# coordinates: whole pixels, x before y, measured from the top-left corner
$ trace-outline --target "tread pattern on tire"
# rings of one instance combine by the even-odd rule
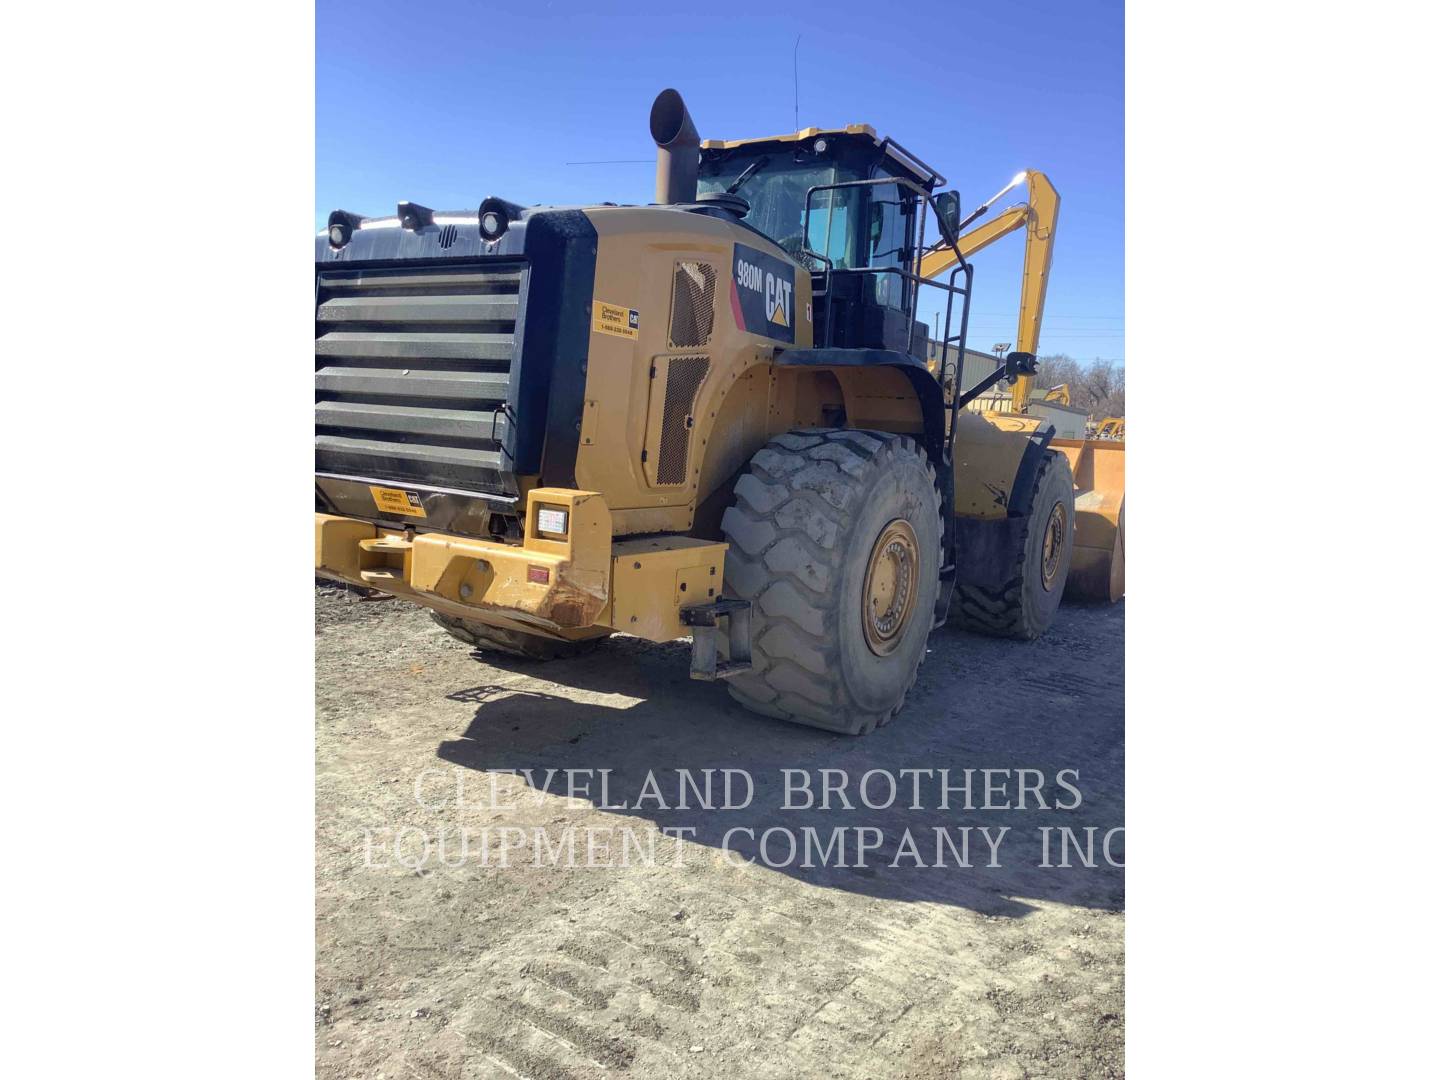
[[[957,583],[952,598],[948,623],[958,628],[991,636],[1023,640],[1035,640],[1043,630],[1027,625],[1023,601],[1023,590],[1028,538],[1036,516],[1032,513],[1027,516],[1012,574],[1001,587],[995,588]],[[1063,462],[1068,469],[1067,460],[1056,451],[1047,451],[1045,459],[1037,471],[1032,494],[1041,490],[1051,469],[1060,467],[1056,462]]]
[[[727,679],[729,694],[745,708],[763,715],[847,734],[867,734],[899,713],[924,659],[924,649],[897,704],[882,713],[865,711],[851,699],[840,671],[839,608],[845,546],[841,541],[854,526],[867,478],[910,455],[923,464],[934,486],[935,469],[913,439],[896,434],[848,429],[797,430],[774,438],[754,456],[735,488],[735,501],[723,515],[722,528],[727,541],[726,590],[752,602],[753,671]],[[914,617],[929,621],[929,612],[918,610]],[[937,540],[942,526],[937,512],[935,525]]]
[[[564,642],[512,629],[491,626],[470,620],[453,617],[432,610],[430,614],[433,620],[455,638],[481,651],[491,651],[534,661],[542,661],[575,657],[590,651],[604,638],[599,637],[569,642]]]

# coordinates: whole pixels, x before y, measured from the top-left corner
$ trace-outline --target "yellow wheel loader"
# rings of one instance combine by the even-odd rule
[[[1070,458],[1050,447],[1051,429],[1037,418],[979,416],[963,406],[1002,380],[1029,381],[1034,349],[1017,351],[975,388],[946,387],[925,366],[925,326],[916,316],[923,288],[944,299],[944,349],[963,352],[974,274],[962,241],[959,198],[923,160],[863,125],[733,142],[701,141],[679,93],[666,89],[653,104],[649,125],[658,149],[654,206],[527,207],[491,196],[472,211],[438,211],[407,201],[383,218],[336,210],[316,242],[316,573],[423,604],[447,630],[476,647],[540,659],[576,652],[617,631],[659,642],[691,636],[691,675],[724,680],[736,701],[759,713],[839,732],[865,734],[900,712],[933,630],[946,622],[957,596],[984,610],[985,629],[1032,638],[1051,622],[1070,573],[1077,510]],[[940,246],[925,247],[927,221],[939,229]]]

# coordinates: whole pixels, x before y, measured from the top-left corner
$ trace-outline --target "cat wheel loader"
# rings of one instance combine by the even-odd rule
[[[926,368],[917,308],[923,288],[944,298],[945,348],[963,352],[974,277],[961,232],[960,203],[939,172],[865,124],[742,141],[702,141],[679,93],[667,89],[653,102],[649,126],[658,151],[654,206],[543,207],[486,197],[475,210],[439,211],[408,201],[383,218],[336,210],[316,242],[316,573],[426,606],[443,627],[478,648],[540,658],[572,654],[617,631],[660,642],[691,636],[691,675],[724,681],[735,700],[754,712],[844,733],[863,734],[897,716],[914,681],[930,634],[956,611],[988,631],[1033,638],[1052,621],[1070,572],[1077,512],[1071,460],[1050,446],[1052,429],[1036,418],[971,414],[964,404],[1003,380],[1019,383],[1035,373],[1034,349],[1016,351],[975,388],[948,387]],[[1042,238],[1044,267],[1027,295],[1042,302],[1056,200]],[[1030,189],[1054,194],[1037,172]],[[926,248],[927,221],[941,238]]]

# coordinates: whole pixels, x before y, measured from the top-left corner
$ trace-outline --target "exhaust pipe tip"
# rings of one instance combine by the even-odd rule
[[[650,133],[657,147],[656,202],[662,204],[695,202],[698,182],[698,152],[700,140],[697,130],[680,93],[671,87],[657,95],[650,112]]]
[[[697,147],[699,141],[682,97],[678,91],[671,87],[661,91],[652,105],[649,124],[652,137],[657,146],[668,147],[687,132]]]

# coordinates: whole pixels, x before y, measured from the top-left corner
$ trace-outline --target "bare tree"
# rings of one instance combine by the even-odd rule
[[[1073,395],[1081,382],[1082,372],[1081,365],[1073,358],[1063,353],[1049,356],[1037,358],[1038,373],[1034,385],[1044,391],[1061,384],[1069,384]]]
[[[1123,365],[1119,365],[1116,370],[1115,385],[1108,400],[1106,415],[1122,417],[1125,415],[1125,369]]]
[[[1082,383],[1093,405],[1098,408],[1107,407],[1112,394],[1116,388],[1115,365],[1113,361],[1096,359],[1085,369],[1082,379]]]

